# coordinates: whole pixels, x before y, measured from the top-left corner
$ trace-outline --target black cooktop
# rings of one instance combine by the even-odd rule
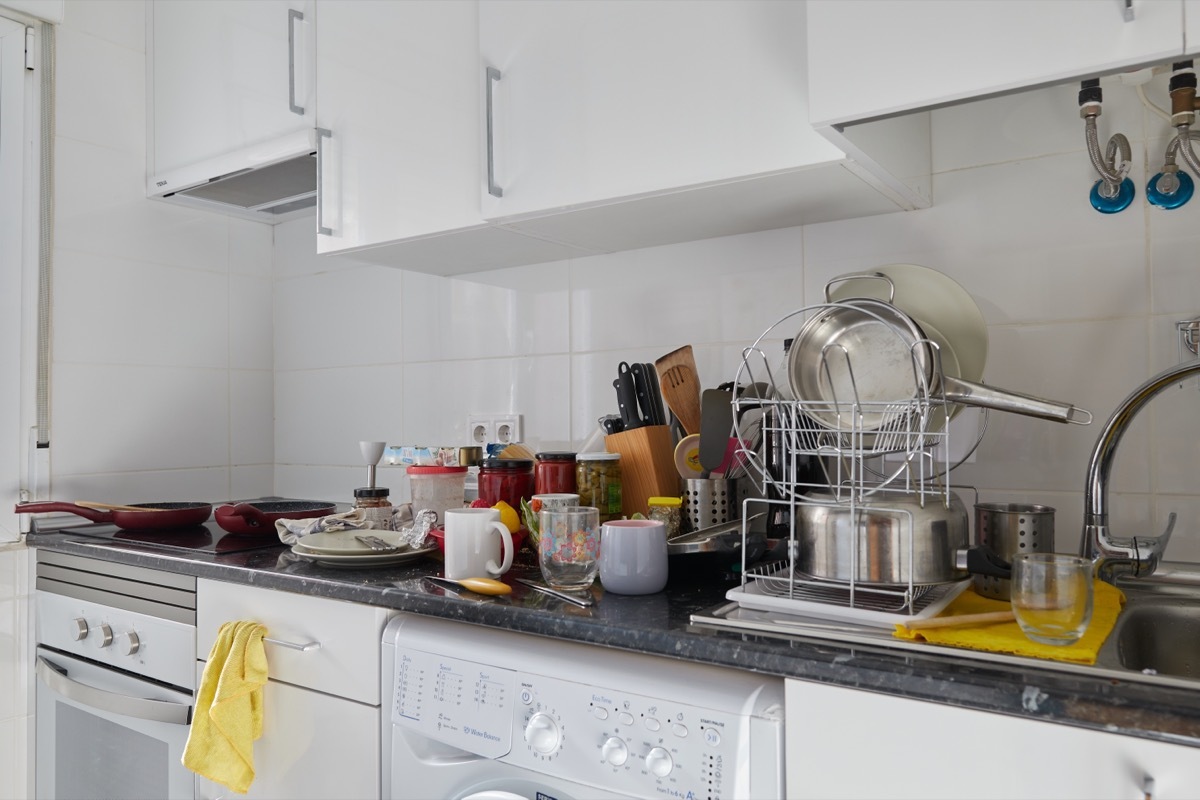
[[[34,519],[29,535],[34,536],[40,533],[63,533],[111,541],[115,543],[125,542],[165,549],[222,554],[269,548],[280,548],[285,546],[274,534],[274,529],[267,535],[243,535],[230,533],[221,528],[211,516],[207,523],[190,527],[155,531],[131,531],[122,529],[110,523],[95,523],[73,524],[68,520],[56,519]]]

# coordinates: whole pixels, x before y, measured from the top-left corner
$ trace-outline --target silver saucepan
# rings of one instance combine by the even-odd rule
[[[958,581],[973,573],[1004,579],[1009,578],[1009,564],[985,547],[969,547],[969,519],[966,507],[955,493],[949,492],[949,504],[942,495],[889,494],[854,508],[836,503],[831,495],[809,494],[807,502],[796,506],[798,540],[796,570],[812,578],[869,586],[892,586],[936,584]]]
[[[1004,390],[958,377],[960,366],[952,343],[929,324],[925,327],[891,303],[856,297],[829,304],[807,320],[789,351],[789,382],[796,398],[815,405],[809,412],[821,425],[836,430],[847,429],[850,409],[861,408],[860,426],[865,432],[883,429],[891,418],[887,403],[902,404],[924,397],[940,402],[984,407],[1066,423],[1089,424],[1092,414],[1070,404]]]

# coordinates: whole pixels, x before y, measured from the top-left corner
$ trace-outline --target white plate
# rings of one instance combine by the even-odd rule
[[[394,546],[400,544],[400,534],[394,531],[374,530],[343,530],[341,531],[322,531],[304,536],[297,542],[307,550],[318,553],[338,555],[362,555],[377,552],[357,540],[357,536],[373,535]]]
[[[292,553],[301,559],[329,566],[345,566],[350,567],[395,565],[418,559],[437,550],[437,546],[433,544],[417,549],[404,549],[392,552],[373,552],[367,555],[342,555],[314,552],[297,543],[292,548]]]

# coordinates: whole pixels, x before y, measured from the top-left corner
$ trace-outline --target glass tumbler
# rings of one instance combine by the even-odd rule
[[[586,506],[570,506],[572,507],[544,508],[539,513],[539,562],[543,578],[552,587],[563,589],[588,589],[597,577],[600,539],[599,509]]]
[[[1011,605],[1018,624],[1026,637],[1035,642],[1053,645],[1068,645],[1077,642],[1083,635],[1091,619],[1093,606],[1093,573],[1091,561],[1077,556],[1052,553],[1026,553],[1013,556],[1010,593]]]

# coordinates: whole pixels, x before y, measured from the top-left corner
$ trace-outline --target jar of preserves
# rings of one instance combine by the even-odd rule
[[[522,499],[529,501],[534,493],[534,461],[529,459],[507,459],[491,457],[484,460],[480,465],[478,479],[478,497],[490,506],[502,501],[519,511]]]
[[[582,453],[577,455],[576,481],[577,485],[576,491],[580,496],[580,505],[585,506],[593,506],[599,509],[601,522],[622,518],[622,499],[620,462],[620,453],[602,453]]]
[[[354,490],[354,509],[363,511],[365,520],[377,529],[386,530],[392,530],[392,517],[393,507],[389,499],[389,489],[385,487],[362,487]]]
[[[648,519],[664,522],[668,539],[680,534],[682,497],[649,497],[648,502]]]
[[[541,452],[536,454],[535,477],[535,494],[543,494],[576,493],[576,454],[572,452]]]

